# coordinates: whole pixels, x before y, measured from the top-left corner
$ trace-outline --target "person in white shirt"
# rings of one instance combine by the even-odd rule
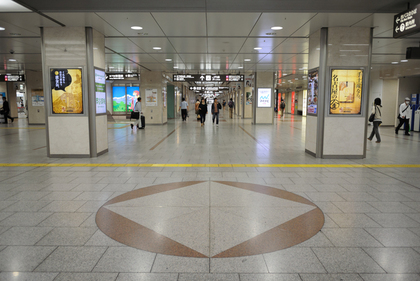
[[[189,107],[187,101],[186,103],[185,98],[182,98],[182,101],[179,109],[181,110],[182,118],[183,121],[186,121],[188,111]]]
[[[397,134],[402,125],[405,124],[405,135],[410,135],[409,132],[409,122],[411,115],[411,109],[410,102],[410,98],[406,97],[408,98],[405,98],[405,102],[400,105],[399,110],[399,114],[398,118],[399,120],[399,125],[396,127],[395,132]]]
[[[141,105],[141,97],[139,97],[137,102],[136,102],[134,110],[135,112],[139,112],[139,118],[133,123],[135,124],[131,124],[131,129],[133,129],[134,125],[139,129],[143,129],[143,126],[139,126],[139,124],[141,121],[142,110]]]

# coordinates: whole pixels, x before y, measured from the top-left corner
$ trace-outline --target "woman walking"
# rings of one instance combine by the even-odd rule
[[[379,125],[382,123],[381,118],[381,114],[380,107],[382,107],[380,98],[376,98],[374,101],[374,105],[373,105],[371,114],[374,114],[373,128],[370,136],[368,139],[370,142],[374,136],[375,134],[376,136],[376,143],[380,143],[381,142],[381,138],[379,132]]]
[[[204,126],[206,114],[207,114],[207,105],[204,98],[203,99],[202,97],[201,102],[199,106],[199,112],[201,119],[201,126]]]

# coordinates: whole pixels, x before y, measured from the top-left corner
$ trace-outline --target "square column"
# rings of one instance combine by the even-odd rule
[[[274,91],[275,93],[274,84],[274,73],[270,72],[261,72],[255,74],[256,80],[255,95],[253,95],[253,124],[274,124],[274,104],[275,100]]]
[[[308,91],[308,107],[306,131],[305,151],[318,158],[357,159],[366,157],[367,120],[369,107],[367,103],[369,91],[369,80],[371,59],[372,29],[363,27],[334,27],[330,28],[323,28],[309,37],[309,74],[311,82]]]
[[[105,96],[105,48],[103,35],[89,27],[60,27],[56,28],[41,28],[43,72],[43,76],[47,141],[47,151],[48,157],[95,157],[108,151],[106,103]]]

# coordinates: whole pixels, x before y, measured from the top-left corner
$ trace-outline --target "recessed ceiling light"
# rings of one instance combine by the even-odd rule
[[[4,27],[0,27],[0,31],[2,31],[6,29]]]
[[[279,26],[274,26],[270,28],[273,30],[280,30],[284,28],[280,26]]]
[[[251,59],[244,59],[244,61],[251,61]]]
[[[110,69],[116,68],[112,66],[108,67]]]
[[[284,73],[283,76],[286,76],[288,74]]]
[[[15,59],[9,59],[9,61],[15,62],[17,60]]]
[[[165,61],[169,61],[168,62],[173,60],[171,59],[165,59]]]
[[[398,64],[398,62],[391,62],[391,64]]]
[[[175,69],[180,68],[177,66],[172,67]]]
[[[136,30],[142,30],[143,28],[144,27],[136,26],[132,26],[131,29]]]
[[[159,47],[153,47],[154,50],[161,50],[163,48]]]
[[[263,48],[259,47],[255,47],[254,50],[261,50]]]
[[[243,67],[241,66],[239,66],[238,69],[243,69]]]
[[[404,63],[409,61],[407,60],[401,60],[401,62],[403,62]]]

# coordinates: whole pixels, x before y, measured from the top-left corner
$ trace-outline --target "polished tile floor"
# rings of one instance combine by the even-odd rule
[[[414,132],[411,136],[395,135],[392,128],[381,128],[382,143],[367,142],[367,158],[358,160],[327,160],[314,158],[304,153],[305,118],[289,116],[276,120],[274,126],[265,125],[253,126],[249,120],[223,118],[218,127],[207,121],[203,128],[191,118],[186,122],[172,120],[165,126],[149,126],[144,130],[133,132],[125,122],[109,124],[109,153],[95,159],[51,159],[46,157],[44,126],[28,126],[25,118],[13,123],[0,126],[0,280],[233,280],[237,281],[288,280],[420,280],[420,168],[409,165],[420,164],[420,135]],[[285,247],[277,248],[310,231],[318,217],[321,230]],[[140,235],[129,231],[133,226],[148,230]],[[202,255],[197,258],[185,253],[187,247]],[[313,211],[320,210],[317,216],[304,220]],[[270,235],[275,229],[279,235]]]

